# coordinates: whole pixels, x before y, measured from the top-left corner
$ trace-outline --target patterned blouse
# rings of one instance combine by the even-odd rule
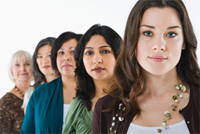
[[[0,133],[2,134],[9,133],[20,133],[21,129],[21,127],[24,117],[24,112],[22,108],[21,108],[23,101],[24,100],[22,100],[13,94],[8,92],[0,99]]]

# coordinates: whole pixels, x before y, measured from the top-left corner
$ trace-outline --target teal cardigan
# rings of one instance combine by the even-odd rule
[[[91,134],[91,128],[92,116],[93,114],[91,110],[89,112],[87,109],[78,98],[75,98],[70,105],[65,121],[64,127],[63,130],[63,134],[76,134],[74,133],[81,134]]]
[[[62,133],[63,117],[63,88],[62,84],[61,77],[58,78],[48,83],[44,83],[44,84],[38,86],[34,91],[31,97],[27,107],[26,112],[23,123],[21,129],[21,133]]]

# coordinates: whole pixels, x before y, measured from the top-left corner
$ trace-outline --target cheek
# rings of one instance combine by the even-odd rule
[[[90,69],[91,71],[92,64],[91,66],[89,60],[83,59],[83,63],[86,71],[88,74]]]

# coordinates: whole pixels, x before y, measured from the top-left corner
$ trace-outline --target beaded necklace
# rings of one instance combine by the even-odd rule
[[[178,92],[177,94],[172,96],[172,99],[175,101],[171,103],[170,106],[172,106],[172,113],[174,110],[175,112],[179,101],[178,98],[182,99],[183,97],[183,95]],[[186,87],[182,84],[177,84],[175,88],[176,88],[176,90],[184,92],[186,92]],[[167,124],[167,120],[165,119],[163,119],[162,123],[162,127],[165,127],[163,128],[168,129],[169,127]],[[172,118],[171,115],[172,114],[168,111],[165,111],[164,114],[167,118],[168,120]],[[162,131],[162,129],[157,129],[158,133],[161,133]]]
[[[115,126],[116,126],[116,123],[115,123],[118,117],[119,122],[120,122],[124,121],[124,117],[120,116],[119,114],[115,114],[115,116],[113,116],[111,125],[110,130],[112,132],[117,133],[117,130]],[[178,92],[177,94],[172,96],[172,99],[175,101],[171,103],[170,106],[172,106],[172,113],[174,110],[175,112],[178,105],[179,101],[178,97],[179,98],[182,99],[183,97],[183,95]],[[186,87],[182,84],[177,84],[175,87],[177,91],[187,92],[186,91]],[[163,119],[162,123],[162,127],[163,127],[166,129],[170,127],[167,125],[167,120],[165,119]],[[125,105],[124,107],[122,103],[119,104],[119,108],[120,112],[122,109],[122,112],[125,112],[126,111],[126,107]],[[165,111],[164,114],[167,118],[168,120],[172,118],[170,113],[169,111]],[[157,132],[160,133],[162,132],[162,129],[157,129]],[[128,103],[129,101],[129,99],[127,98],[125,98]]]
[[[19,93],[22,98],[23,99],[24,99],[24,95],[15,84],[15,90]]]

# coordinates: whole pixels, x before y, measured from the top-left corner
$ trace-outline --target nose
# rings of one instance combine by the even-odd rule
[[[20,68],[21,71],[24,71],[25,69],[25,65],[21,65]]]
[[[99,54],[95,54],[94,57],[93,62],[94,64],[98,64],[103,63],[102,56]]]
[[[166,50],[166,42],[164,38],[162,37],[158,37],[154,39],[156,40],[153,42],[153,47],[151,48],[155,51],[161,51],[162,52]]]
[[[44,57],[43,59],[43,63],[47,63],[50,57]]]
[[[65,54],[63,57],[63,60],[65,60],[69,61],[71,58],[69,54]]]

